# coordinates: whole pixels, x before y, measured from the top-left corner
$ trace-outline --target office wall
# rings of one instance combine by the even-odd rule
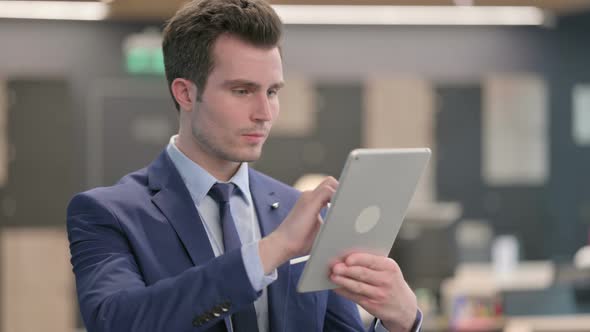
[[[478,84],[490,72],[532,72],[544,77],[548,82],[550,102],[550,180],[543,188],[547,234],[539,233],[541,244],[524,255],[530,258],[570,255],[585,237],[584,233],[588,226],[590,199],[585,171],[590,165],[587,148],[575,146],[571,138],[571,88],[578,81],[590,82],[590,71],[586,59],[590,58],[590,47],[588,43],[588,14],[562,20],[556,29],[520,27],[337,27],[287,26],[284,49],[286,74],[303,76],[314,81],[317,89],[330,93],[334,87],[360,91],[363,81],[375,76],[418,76],[440,85],[457,84]],[[69,81],[76,124],[74,129],[78,144],[75,148],[78,156],[84,156],[87,108],[88,98],[96,81],[103,78],[124,77],[121,43],[125,35],[143,30],[144,24],[29,21],[0,20],[0,77],[7,79],[14,77],[40,78],[47,77],[63,77]],[[328,142],[346,141],[350,145],[361,144],[361,131],[319,131],[317,140]],[[73,174],[76,191],[87,187],[85,160],[74,161]],[[360,114],[346,111],[340,114],[338,119],[346,127],[359,121]],[[263,169],[289,181],[295,176],[266,165]],[[467,209],[472,213],[466,217],[493,218],[480,209]],[[456,160],[457,167],[472,167],[470,159]],[[334,160],[342,160],[347,147],[342,149]],[[274,142],[269,142],[268,154],[272,154]],[[337,103],[332,105],[335,113],[339,107]],[[470,190],[470,183],[465,183],[466,190]]]

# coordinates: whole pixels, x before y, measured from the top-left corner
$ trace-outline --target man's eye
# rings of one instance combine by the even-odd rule
[[[249,91],[246,89],[236,89],[232,90],[234,94],[239,95],[245,95],[249,94]]]
[[[278,94],[278,90],[276,90],[272,89],[274,90],[270,90],[267,92],[268,96],[276,96]]]

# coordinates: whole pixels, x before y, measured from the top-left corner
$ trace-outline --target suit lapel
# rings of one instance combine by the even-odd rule
[[[198,266],[214,258],[215,256],[202,221],[188,190],[175,166],[169,157],[166,151],[163,151],[153,164],[148,168],[149,182],[150,189],[158,192],[152,198],[153,203],[157,206],[166,217],[174,229],[190,257],[193,265]],[[227,331],[232,331],[229,317],[223,320]]]
[[[153,203],[157,206],[166,217],[174,229],[190,257],[195,266],[202,264],[215,257],[208,237],[202,222],[186,186],[172,162],[169,158],[165,150],[154,163],[148,169],[150,189],[158,191],[152,198]]]
[[[261,236],[264,237],[276,229],[289,212],[286,204],[281,205],[277,208],[272,207],[273,203],[281,203],[281,199],[269,183],[264,183],[264,179],[254,171],[250,170],[249,175],[250,189],[261,230]],[[285,320],[287,309],[287,299],[289,298],[290,270],[290,265],[288,262],[277,268],[278,276],[276,281],[269,285],[268,289],[268,301],[269,323],[270,331],[283,331],[285,326]]]

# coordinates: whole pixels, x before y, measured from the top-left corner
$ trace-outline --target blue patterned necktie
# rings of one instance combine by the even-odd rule
[[[229,200],[235,189],[235,185],[231,183],[217,183],[213,185],[208,194],[218,203],[223,234],[223,238],[224,252],[228,252],[232,250],[241,248],[241,243],[233,217],[231,213]],[[254,332],[258,331],[257,320],[254,304],[253,303],[232,315],[233,332]]]

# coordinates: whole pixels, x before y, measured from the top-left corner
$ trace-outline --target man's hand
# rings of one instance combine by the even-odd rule
[[[259,246],[259,251],[264,271],[267,274],[283,263],[291,258],[308,254],[311,249],[314,240],[321,226],[321,222],[320,212],[330,201],[338,186],[338,181],[332,177],[328,177],[312,191],[303,192],[293,208],[285,219],[275,231],[260,241]]]
[[[330,277],[333,282],[340,286],[335,292],[357,303],[370,313],[381,320],[383,326],[391,332],[404,331],[410,331],[417,314],[417,302],[414,294],[404,279],[401,271],[396,262],[392,259],[385,257],[362,253],[354,253],[347,256],[344,260],[333,265]]]

